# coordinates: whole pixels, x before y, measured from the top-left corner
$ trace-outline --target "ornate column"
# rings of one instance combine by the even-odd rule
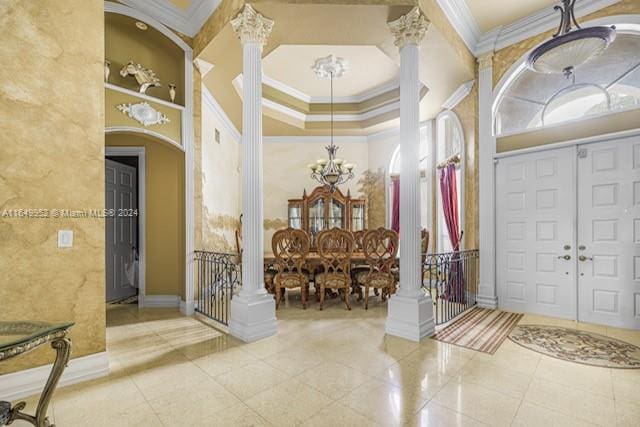
[[[230,309],[229,331],[234,336],[246,342],[253,341],[275,334],[277,330],[274,298],[267,293],[264,287],[263,246],[263,159],[262,136],[262,49],[275,23],[258,13],[247,3],[243,9],[231,23],[242,44],[243,50],[243,115],[242,134],[243,154],[242,195],[243,221],[242,288],[239,294],[233,298]]]
[[[417,6],[407,14],[388,24],[400,53],[400,146],[401,162],[400,185],[400,283],[398,291],[389,301],[386,333],[415,341],[418,341],[433,334],[434,326],[432,300],[421,290],[422,278],[420,193],[419,150],[419,104],[420,100],[419,61],[419,45],[427,30],[429,23],[418,8]]]
[[[480,246],[479,250],[480,262],[480,283],[477,297],[478,305],[485,308],[497,308],[497,298],[495,274],[495,204],[494,200],[495,178],[494,158],[496,147],[496,142],[493,132],[492,108],[493,100],[493,74],[492,65],[493,51],[482,56],[478,59],[479,69],[479,102],[478,106],[479,110],[479,234]]]

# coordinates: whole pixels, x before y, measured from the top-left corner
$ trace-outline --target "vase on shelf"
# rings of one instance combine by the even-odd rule
[[[110,73],[110,65],[111,65],[110,61],[105,59],[104,64],[104,81],[107,82],[108,82],[109,77]]]
[[[175,102],[176,92],[176,85],[174,84],[169,84],[169,94],[171,102]]]

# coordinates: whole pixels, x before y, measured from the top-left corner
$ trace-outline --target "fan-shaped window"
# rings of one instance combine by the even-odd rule
[[[561,75],[538,73],[521,67],[519,72],[502,92],[495,108],[495,135],[502,135],[515,133],[526,130],[585,118],[590,116],[611,113],[622,110],[640,107],[640,33],[628,31],[618,31],[616,39],[604,53],[576,69],[574,75],[568,79]]]

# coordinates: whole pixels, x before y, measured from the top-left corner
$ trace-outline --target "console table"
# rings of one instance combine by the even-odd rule
[[[0,362],[30,351],[50,341],[52,347],[56,352],[56,358],[52,369],[38,403],[35,416],[21,412],[26,406],[26,402],[21,402],[12,407],[9,402],[0,401],[0,426],[11,424],[14,420],[24,420],[38,427],[53,427],[47,417],[47,410],[54,391],[70,357],[71,349],[71,341],[67,336],[68,330],[74,323],[53,323],[30,321],[0,321]]]

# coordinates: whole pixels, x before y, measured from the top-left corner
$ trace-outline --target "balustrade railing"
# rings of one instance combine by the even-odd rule
[[[477,304],[476,298],[479,281],[479,250],[466,250],[464,251],[430,254],[424,255],[423,268],[423,286],[431,295],[434,305],[434,319],[437,326],[448,322]]]
[[[224,325],[228,325],[230,310],[230,304],[235,291],[241,286],[241,268],[238,255],[234,254],[203,251],[195,251],[194,255],[195,267],[195,311],[207,317]]]

